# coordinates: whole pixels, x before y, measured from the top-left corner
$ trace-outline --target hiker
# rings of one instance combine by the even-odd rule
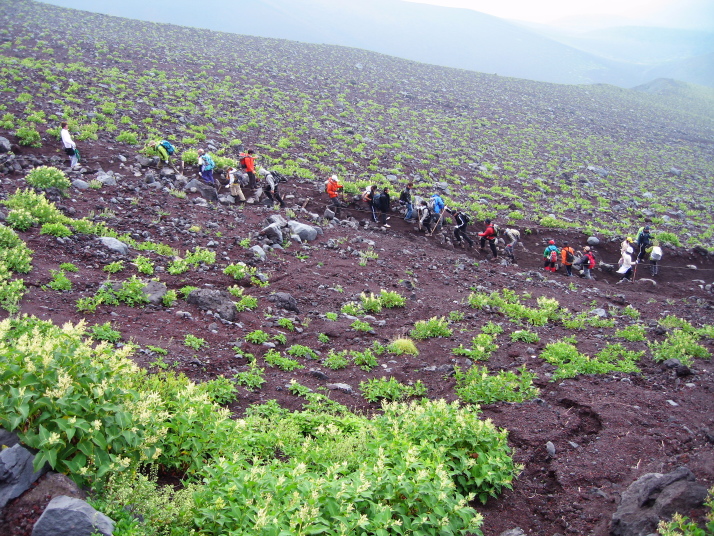
[[[255,161],[254,152],[251,148],[246,153],[242,153],[238,156],[240,157],[239,162],[242,169],[247,173],[249,180],[249,187],[254,191],[257,187],[257,183],[255,173]]]
[[[239,172],[236,168],[228,167],[226,172],[229,182],[228,184],[231,195],[238,198],[241,202],[245,203],[246,199],[242,191],[241,186],[240,180],[238,176]]]
[[[431,224],[433,215],[429,209],[428,204],[426,200],[421,200],[417,205],[417,221],[419,230],[425,229],[427,234],[431,234]]]
[[[175,153],[175,149],[171,143],[166,140],[159,141],[161,142],[154,141],[150,142],[149,146],[158,152],[160,163],[162,162],[166,165],[170,165],[170,156]]]
[[[661,260],[663,253],[658,240],[653,240],[652,245],[648,250],[650,266],[650,272],[653,277],[658,274],[658,262]]]
[[[330,199],[331,204],[334,208],[334,213],[336,217],[339,217],[341,210],[342,204],[339,199],[339,194],[338,190],[343,189],[343,186],[339,184],[337,175],[333,175],[327,180],[326,190]]]
[[[630,237],[626,237],[623,241],[620,246],[620,251],[621,255],[625,253],[628,247],[632,247],[633,243],[633,239]]]
[[[637,259],[641,261],[645,258],[646,253],[646,249],[650,247],[652,240],[652,236],[650,233],[650,228],[648,225],[641,228],[638,232],[637,239],[637,243],[639,246],[639,251]]]
[[[375,198],[379,195],[376,191],[377,187],[376,185],[372,185],[364,192],[362,197],[363,201],[367,203],[370,211],[371,211],[371,217],[373,222],[377,222],[377,218],[375,210]]]
[[[437,229],[441,229],[442,226],[443,216],[442,212],[445,206],[445,204],[443,200],[439,194],[435,192],[431,197],[429,201],[429,207],[432,214],[432,219],[434,220]]]
[[[628,247],[628,249],[623,253],[621,258],[619,262],[620,267],[618,268],[617,273],[622,274],[623,277],[615,284],[618,284],[627,281],[632,282],[633,273],[633,266],[637,264],[636,259],[633,264],[632,255],[634,251],[632,247]]]
[[[567,241],[563,243],[563,247],[561,250],[561,261],[566,270],[566,277],[572,277],[572,266],[574,262],[575,258],[575,252],[573,248],[569,246]]]
[[[77,154],[76,145],[72,138],[68,128],[68,122],[61,122],[61,140],[63,144],[65,153],[70,157],[70,168],[74,168],[78,163],[78,158]]]
[[[211,156],[202,149],[198,149],[198,164],[201,169],[201,176],[204,182],[207,184],[214,186],[216,185],[215,181],[213,177],[213,170],[215,165]]]
[[[378,200],[374,202],[378,205],[381,212],[381,224],[386,227],[388,227],[387,222],[388,219],[387,214],[391,209],[390,204],[390,197],[388,192],[389,188],[385,186],[381,194],[379,194]]]
[[[480,238],[480,250],[484,252],[487,241],[492,252],[494,261],[498,256],[496,245],[496,241],[497,235],[494,223],[493,225],[490,219],[485,220],[486,227],[484,231],[477,234]]]
[[[460,210],[455,212],[450,209],[445,209],[449,214],[454,216],[456,225],[454,229],[455,244],[457,244],[461,247],[463,247],[462,237],[467,242],[469,248],[473,248],[473,240],[466,234],[466,228],[470,220],[467,214]]]
[[[583,255],[576,264],[580,265],[583,273],[583,277],[590,280],[594,279],[591,272],[594,268],[596,263],[594,255],[590,247],[586,245],[583,249]]]
[[[504,253],[508,260],[513,264],[517,264],[517,261],[515,257],[515,247],[520,240],[520,233],[517,229],[507,228],[504,232],[504,241],[505,245],[504,249]]]
[[[270,201],[270,205],[272,205],[277,201],[282,209],[286,206],[278,192],[278,181],[273,173],[261,167],[259,170],[260,175],[264,177],[265,182],[264,193]]]
[[[543,254],[544,260],[544,267],[545,271],[556,272],[557,270],[557,262],[560,251],[556,245],[555,246],[555,241],[551,239],[545,249]]]
[[[407,222],[413,222],[413,216],[414,208],[412,196],[413,182],[409,182],[402,192],[400,194],[399,203],[406,206],[406,210],[404,220]]]

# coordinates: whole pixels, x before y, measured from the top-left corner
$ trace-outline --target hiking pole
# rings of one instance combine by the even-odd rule
[[[636,275],[636,272],[638,264],[637,261],[636,262],[633,269],[633,273],[632,282],[634,283]]]
[[[437,229],[442,220],[443,217],[446,211],[447,207],[445,206],[442,210],[438,219],[432,231],[428,236],[432,236],[433,234]]]

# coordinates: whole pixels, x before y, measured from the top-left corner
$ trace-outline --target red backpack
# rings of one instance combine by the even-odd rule
[[[552,250],[550,256],[550,262],[555,264],[556,262],[557,264],[557,250]]]

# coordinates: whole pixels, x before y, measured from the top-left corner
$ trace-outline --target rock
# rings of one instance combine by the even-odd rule
[[[255,245],[248,249],[255,255],[256,259],[257,257],[260,261],[264,261],[266,258],[266,253],[264,249],[260,246],[259,245]]]
[[[597,246],[600,244],[600,240],[596,237],[592,236],[587,239],[587,244],[590,246]]]
[[[114,176],[103,172],[101,172],[97,175],[96,180],[100,181],[103,185],[109,186],[113,186],[117,185],[117,182]]]
[[[142,292],[146,295],[148,299],[150,304],[154,305],[158,305],[162,303],[162,299],[167,292],[167,287],[165,284],[158,281],[154,281],[150,281],[143,287]]]
[[[4,137],[0,137],[0,153],[7,153],[11,152],[11,145],[10,141],[6,138]]]
[[[686,265],[686,268],[693,270],[697,270],[698,269],[696,265]]]
[[[235,204],[235,199],[232,195],[226,194],[221,194],[223,195],[218,195],[218,202],[223,205],[231,205]]]
[[[318,228],[305,224],[290,220],[288,224],[292,234],[300,237],[301,241],[312,241],[317,238],[318,234],[322,234],[322,229]]]
[[[596,166],[589,166],[588,165],[587,170],[592,172],[604,178],[608,177],[610,175],[610,171],[602,167]]]
[[[270,295],[267,299],[275,304],[277,307],[300,314],[298,306],[297,301],[293,296],[287,293],[282,292],[278,292]]]
[[[122,255],[126,255],[129,251],[129,247],[125,244],[117,239],[112,237],[100,237],[98,240],[106,247],[111,250],[116,252]]]
[[[74,179],[72,182],[72,186],[77,189],[80,190],[85,190],[89,188],[89,183],[83,180],[79,179]]]
[[[184,191],[194,191],[198,193],[206,200],[212,202],[217,202],[218,198],[216,190],[213,186],[207,184],[197,179],[193,179],[189,182],[188,182],[184,188]]]
[[[611,536],[645,536],[656,531],[657,524],[661,518],[669,518],[675,512],[686,513],[702,505],[707,496],[707,488],[702,485],[695,483],[695,477],[687,467],[680,467],[665,475],[657,473],[649,473],[642,476],[632,484],[623,492],[620,504],[612,517],[611,526]]]
[[[526,533],[520,528],[516,527],[517,528],[510,529],[503,532],[498,536],[525,536]]]
[[[548,441],[546,444],[546,449],[548,453],[551,457],[555,456],[556,452],[556,449],[554,445],[551,441]]]
[[[601,308],[596,308],[591,311],[590,314],[594,316],[597,316],[601,318],[607,318],[608,314],[606,310]]]
[[[66,496],[59,496],[52,499],[32,530],[32,536],[89,536],[93,534],[101,534],[105,536],[111,536],[114,529],[114,521],[98,511],[82,500]]]
[[[264,235],[272,241],[276,243],[283,243],[283,234],[280,227],[279,223],[273,223],[265,227],[259,233]]]
[[[235,321],[237,310],[231,294],[225,291],[210,289],[195,289],[188,294],[186,302],[195,305],[201,309],[214,311],[222,318],[229,321]]]
[[[289,223],[279,214],[272,214],[266,218],[262,224],[265,228],[270,225],[275,224],[282,228],[286,227]]]
[[[680,377],[692,375],[692,371],[690,370],[688,366],[684,365],[677,359],[668,359],[661,364],[667,369],[674,370],[677,376]]]
[[[323,381],[327,381],[329,379],[328,375],[321,371],[317,370],[310,370],[310,374],[314,377],[318,379]]]
[[[39,471],[35,472],[33,467],[34,455],[20,444],[18,443],[11,447],[0,451],[0,509],[4,508],[8,501],[17,497],[23,493],[39,478],[48,470],[47,464]]]
[[[350,385],[342,383],[329,383],[325,385],[329,389],[334,390],[338,390],[346,393],[351,394],[354,392],[352,387]]]
[[[0,452],[7,448],[14,446],[20,442],[18,436],[14,433],[8,432],[0,427]]]
[[[683,172],[679,169],[675,167],[671,167],[669,171],[669,174],[676,177],[681,177],[682,173]]]

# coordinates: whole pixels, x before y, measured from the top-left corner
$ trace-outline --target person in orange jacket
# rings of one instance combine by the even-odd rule
[[[570,278],[572,275],[572,267],[575,257],[575,252],[573,248],[568,245],[568,242],[563,242],[563,247],[561,250],[561,261],[566,270],[566,275]]]
[[[247,173],[249,180],[249,187],[254,190],[257,188],[256,178],[255,171],[255,164],[254,151],[250,148],[244,155],[243,152],[240,156],[240,164],[242,169]]]
[[[331,203],[334,208],[334,213],[336,217],[339,217],[342,205],[339,199],[339,190],[343,188],[343,186],[339,184],[337,175],[333,175],[327,180],[326,190]]]

